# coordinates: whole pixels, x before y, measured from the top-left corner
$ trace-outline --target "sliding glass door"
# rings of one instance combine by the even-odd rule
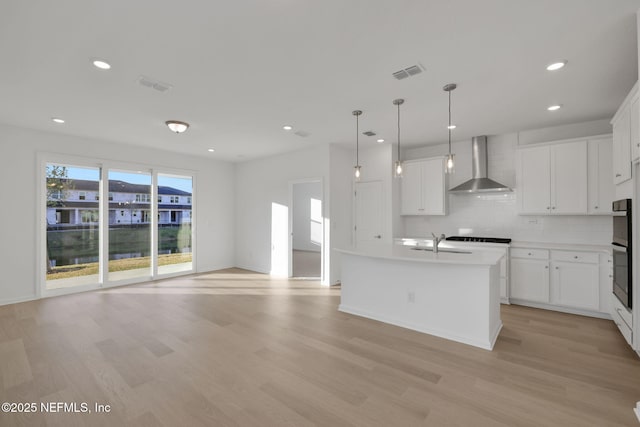
[[[108,224],[109,246],[108,277],[109,281],[118,281],[136,278],[152,276],[151,265],[151,225],[149,212],[151,208],[151,174],[143,171],[108,170],[109,192],[109,219]]]
[[[192,234],[194,197],[193,192],[193,177],[189,175],[164,173],[150,169],[142,170],[110,167],[95,161],[95,166],[88,166],[94,162],[50,162],[42,159],[44,173],[42,221],[45,228],[42,233],[41,266],[44,278],[42,289],[46,292],[63,293],[65,289],[78,287],[89,288],[112,284],[133,283],[165,275],[182,274],[193,271],[193,245]]]
[[[99,222],[100,217],[99,200],[100,169],[63,164],[47,163],[45,167],[46,244],[46,289],[56,289],[95,284],[99,283],[99,255],[100,245]]]
[[[169,274],[184,271],[192,270],[192,224],[193,188],[192,177],[175,175],[158,174],[157,179],[158,223],[158,274]]]

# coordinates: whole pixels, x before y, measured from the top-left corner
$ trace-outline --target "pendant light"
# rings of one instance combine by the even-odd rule
[[[359,117],[362,113],[362,110],[355,110],[351,113],[356,117],[356,164],[354,168],[354,176],[356,181],[360,180],[361,171],[361,167],[359,163]]]
[[[397,106],[397,126],[398,130],[397,145],[397,159],[394,166],[394,176],[398,178],[402,178],[403,171],[401,158],[400,151],[400,105],[404,104],[404,99],[394,99],[393,104]]]
[[[451,132],[455,127],[451,121],[451,92],[456,89],[457,85],[454,83],[444,85],[443,90],[448,92],[448,96],[449,100],[448,105],[449,105],[448,110],[448,154],[445,161],[445,173],[449,174],[453,174],[455,172],[454,155],[451,151]]]

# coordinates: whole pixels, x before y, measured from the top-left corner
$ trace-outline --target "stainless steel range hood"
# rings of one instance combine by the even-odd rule
[[[467,194],[491,192],[509,192],[513,190],[507,186],[492,180],[487,177],[487,165],[488,161],[487,148],[487,136],[472,137],[472,179],[469,180],[449,190],[450,193],[457,194]]]

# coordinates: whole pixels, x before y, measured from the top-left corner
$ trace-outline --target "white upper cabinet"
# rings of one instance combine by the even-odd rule
[[[551,214],[587,214],[587,197],[588,193],[587,184],[587,145],[586,141],[577,141],[579,142],[566,143],[550,146],[551,164]]]
[[[639,129],[640,113],[638,101],[638,88],[637,82],[614,116],[611,122],[613,129],[613,170],[612,172],[614,184],[619,184],[630,179],[631,174],[632,147],[634,158],[637,158],[640,154],[640,138]]]
[[[545,214],[549,213],[550,203],[551,172],[549,148],[545,146],[519,150],[517,158],[518,165],[517,168],[517,193],[520,213],[537,214]]]
[[[557,144],[523,148],[518,150],[517,163],[517,189],[519,210],[519,214],[557,214],[574,215],[587,214],[588,201],[587,158],[587,140],[573,141]]]
[[[441,157],[408,161],[403,163],[403,176],[401,180],[401,215],[447,215],[447,207],[446,178],[444,171],[444,159]]]
[[[588,159],[589,163],[588,172],[588,178],[589,200],[588,213],[594,215],[606,215],[612,213],[612,206],[613,196],[615,192],[615,186],[611,178],[613,169],[612,160],[612,139],[608,137],[600,139],[592,139],[588,141]]]

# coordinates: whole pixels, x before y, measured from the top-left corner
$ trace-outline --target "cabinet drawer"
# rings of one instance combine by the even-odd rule
[[[548,259],[549,255],[549,251],[544,249],[538,249],[516,248],[512,248],[510,254],[512,258],[518,258],[541,259]]]
[[[599,254],[592,252],[566,251],[559,251],[555,250],[551,252],[551,258],[552,260],[573,262],[592,263],[596,264],[599,263]]]
[[[618,314],[615,310],[612,314],[612,318],[614,322],[630,346],[633,342],[632,337],[632,331],[631,329]]]
[[[626,325],[630,328],[633,324],[632,320],[633,318],[632,314],[625,308],[615,295],[611,294],[611,314],[612,318],[616,318],[613,316],[616,316],[624,321]]]

